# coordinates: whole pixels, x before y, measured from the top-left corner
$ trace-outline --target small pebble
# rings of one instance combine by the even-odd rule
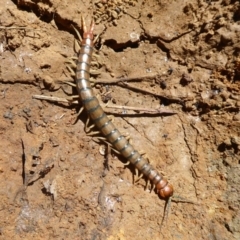
[[[113,19],[117,19],[118,17],[118,13],[116,11],[112,11],[111,14],[113,18]]]
[[[228,146],[231,146],[232,145],[231,141],[232,140],[228,138],[224,140],[224,144]]]
[[[231,142],[235,144],[240,145],[240,137],[236,136],[232,136],[231,138]]]
[[[237,113],[237,114],[233,116],[233,121],[240,121],[240,113]]]
[[[7,119],[12,119],[13,117],[13,113],[10,111],[8,111],[2,116]]]

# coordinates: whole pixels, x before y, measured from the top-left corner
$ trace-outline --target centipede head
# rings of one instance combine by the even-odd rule
[[[93,20],[91,22],[90,27],[91,28],[87,29],[85,21],[83,16],[81,16],[82,20],[83,36],[83,38],[89,38],[93,39],[94,38],[93,36],[93,32],[95,24]]]
[[[166,199],[170,198],[173,194],[173,186],[169,183],[168,182],[166,179],[163,179],[159,182],[158,182],[156,186],[157,192],[161,198]]]

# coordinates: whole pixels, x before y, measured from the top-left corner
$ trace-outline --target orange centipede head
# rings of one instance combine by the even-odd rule
[[[168,183],[164,188],[159,190],[158,193],[160,197],[166,199],[172,196],[173,194],[173,187],[172,185]]]
[[[173,194],[173,186],[169,183],[168,183],[166,179],[163,179],[159,182],[158,182],[156,186],[157,192],[161,198],[167,199],[168,198],[172,196]]]
[[[93,18],[90,25],[90,27],[91,28],[87,29],[86,23],[83,17],[84,16],[81,16],[82,20],[83,36],[83,38],[89,38],[93,39],[94,38],[93,36],[93,32],[95,24]]]

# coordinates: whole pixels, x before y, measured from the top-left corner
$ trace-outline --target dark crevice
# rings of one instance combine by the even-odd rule
[[[117,43],[115,39],[109,39],[105,41],[104,44],[105,45],[107,46],[116,52],[122,52],[127,48],[138,48],[139,46],[139,42],[133,42],[129,41],[124,43]]]
[[[125,49],[130,48],[138,48],[140,42],[148,41],[150,45],[151,44],[158,44],[159,37],[154,37],[143,35],[142,34],[139,38],[139,40],[135,42],[130,41],[119,43],[114,39],[109,39],[104,42],[104,45],[108,46],[110,48],[116,52],[123,52]]]
[[[47,189],[43,188],[41,190],[44,195],[53,197],[53,194],[47,191]]]
[[[233,19],[235,22],[240,21],[240,5],[235,11],[233,15]]]
[[[24,143],[22,139],[21,138],[22,152],[22,174],[23,184],[25,185],[26,184],[26,180],[25,167],[26,160],[25,149]]]
[[[217,148],[219,152],[224,152],[228,150],[228,151],[233,150],[234,154],[238,154],[238,145],[235,143],[231,143],[231,145],[227,145],[224,143],[220,143],[222,144],[219,144],[218,148]]]
[[[75,22],[65,19],[62,18],[57,12],[51,11],[52,4],[50,1],[46,0],[42,0],[41,3],[46,5],[50,7],[48,8],[42,8],[35,2],[30,2],[26,3],[20,0],[12,0],[12,1],[20,10],[29,12],[33,12],[40,20],[44,22],[49,23],[54,20],[55,25],[56,25],[59,30],[66,31],[74,35],[76,39],[78,39],[77,35],[73,27],[74,26],[80,33],[81,34],[82,33],[78,26]],[[112,49],[116,52],[123,52],[125,49],[130,48],[138,48],[139,46],[139,42],[148,40],[150,44],[157,44],[158,47],[163,51],[167,53],[168,57],[170,57],[169,52],[169,50],[162,45],[159,41],[159,37],[154,37],[146,35],[142,35],[141,37],[140,35],[139,41],[134,42],[130,41],[119,43],[117,43],[115,39],[109,39],[104,42],[104,46],[105,45]],[[189,32],[186,32],[181,34],[170,40],[166,40],[162,39],[163,42],[170,42],[174,40],[179,38]]]
[[[74,26],[79,32],[81,35],[81,30],[79,30],[77,24],[75,22],[65,19],[62,18],[58,13],[54,13],[54,20],[56,25],[59,30],[61,30],[69,32],[73,34],[76,38],[77,39],[78,39],[77,35],[73,27]],[[80,16],[79,17],[80,19]]]
[[[139,47],[139,43],[143,41],[148,41],[149,44],[156,44],[158,48],[160,48],[162,51],[167,53],[167,57],[171,58],[170,57],[169,51],[161,41],[159,41],[159,37],[151,37],[143,35],[141,37],[140,35],[139,41],[134,42],[130,41],[119,43],[114,39],[111,39],[105,40],[104,45],[105,45],[112,49],[113,51],[118,52],[123,52],[125,49],[130,48],[137,48]]]
[[[52,19],[54,14],[46,9],[40,9],[38,5],[34,2],[30,2],[27,4],[21,2],[23,1],[16,0],[12,0],[12,1],[18,8],[19,9],[23,11],[32,12],[42,21],[46,22],[47,23],[51,22]],[[42,0],[41,3],[48,5],[50,7],[52,7],[52,4],[48,1],[46,1]]]
[[[51,2],[46,0],[42,0],[41,3],[46,5],[50,7],[48,8],[40,8],[40,6],[34,2],[29,2],[28,4],[24,3],[20,0],[12,0],[12,1],[18,8],[19,9],[23,11],[32,12],[42,21],[48,23],[50,23],[53,19],[56,25],[59,30],[64,30],[73,33],[75,33],[73,27],[72,29],[72,25],[77,25],[74,22],[66,19],[64,19],[57,13],[51,10],[52,4]]]
[[[73,26],[79,31],[80,35],[82,32],[76,23],[70,20],[63,18],[56,12],[50,9],[52,7],[52,3],[50,1],[42,0],[41,3],[45,4],[50,7],[45,9],[39,7],[36,2],[29,2],[28,4],[24,3],[20,0],[12,0],[12,2],[16,5],[19,10],[25,11],[31,13],[33,12],[40,20],[44,22],[49,23],[53,20],[56,26],[57,26],[58,30],[65,31],[66,31],[74,35],[75,38],[78,39],[78,37],[73,27]]]

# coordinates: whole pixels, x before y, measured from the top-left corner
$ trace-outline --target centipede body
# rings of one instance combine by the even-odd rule
[[[76,75],[75,79],[78,93],[84,107],[93,123],[99,130],[111,145],[128,161],[154,184],[158,193],[161,198],[167,199],[173,195],[173,186],[164,178],[161,175],[154,167],[150,165],[148,161],[144,158],[141,155],[118,130],[109,118],[104,112],[97,98],[94,94],[91,86],[90,79],[90,68],[91,60],[94,48],[94,38],[93,33],[94,27],[94,23],[92,22],[89,31],[86,27],[84,20],[82,18],[83,24],[83,36],[77,62]]]

